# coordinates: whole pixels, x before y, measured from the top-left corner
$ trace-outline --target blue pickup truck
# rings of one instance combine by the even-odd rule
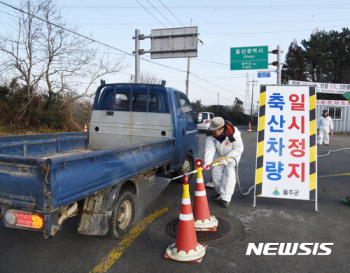
[[[0,217],[4,218],[4,227],[41,231],[46,238],[54,236],[66,218],[80,214],[78,232],[82,234],[103,236],[109,233],[114,238],[119,238],[131,229],[135,211],[135,197],[147,190],[152,190],[156,173],[179,175],[193,170],[195,165],[194,158],[198,155],[199,145],[197,123],[203,122],[201,116],[195,117],[191,104],[185,94],[177,89],[165,87],[165,81],[160,85],[136,84],[107,84],[103,80],[96,93],[88,132],[9,136],[0,136]]]

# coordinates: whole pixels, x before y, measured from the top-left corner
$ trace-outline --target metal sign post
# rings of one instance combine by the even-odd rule
[[[281,69],[282,65],[281,58],[281,53],[283,53],[283,52],[280,45],[278,45],[276,50],[269,51],[269,53],[277,54],[277,60],[278,61],[274,62],[268,64],[271,65],[277,66],[277,71],[276,69],[277,77],[277,83],[278,85],[281,84]]]
[[[140,32],[137,28],[135,31],[135,36],[132,38],[135,39],[135,51],[132,53],[135,54],[135,83],[139,82],[140,74],[140,55],[146,53],[151,53],[151,59],[174,58],[183,58],[198,57],[198,35],[199,35],[197,26],[192,26],[190,27],[175,28],[157,29],[151,30],[151,35],[140,34]],[[146,38],[151,38],[151,49],[149,50],[140,49],[140,41]],[[188,97],[188,90],[189,72],[187,73],[186,90],[186,94]],[[189,70],[190,63],[188,60],[188,72]]]
[[[140,31],[141,30],[137,29],[135,31],[135,83],[138,83],[140,78],[140,51],[139,53],[140,47]]]

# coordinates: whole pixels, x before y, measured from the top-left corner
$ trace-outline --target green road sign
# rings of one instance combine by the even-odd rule
[[[349,92],[345,92],[343,95],[346,99],[350,100],[350,93]]]
[[[230,70],[241,70],[264,69],[268,69],[268,46],[253,46],[251,47],[243,47],[231,48],[230,55]]]

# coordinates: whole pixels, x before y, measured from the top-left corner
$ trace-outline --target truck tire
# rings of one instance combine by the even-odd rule
[[[192,153],[188,153],[186,157],[183,165],[182,168],[174,172],[173,177],[175,177],[185,174],[183,173],[188,173],[194,170],[195,166],[195,161],[193,156]],[[181,178],[177,180],[180,182],[183,183],[183,178]],[[190,174],[188,178],[188,180],[190,180],[193,174]]]
[[[135,213],[135,205],[134,198],[132,193],[128,191],[124,191],[120,193],[114,208],[111,218],[109,231],[112,238],[116,239],[123,236],[131,229]]]

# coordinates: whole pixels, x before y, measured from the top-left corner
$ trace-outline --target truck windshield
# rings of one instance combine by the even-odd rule
[[[179,94],[179,96],[182,112],[184,116],[194,121],[194,116],[191,104],[187,101],[186,97],[182,94]]]

